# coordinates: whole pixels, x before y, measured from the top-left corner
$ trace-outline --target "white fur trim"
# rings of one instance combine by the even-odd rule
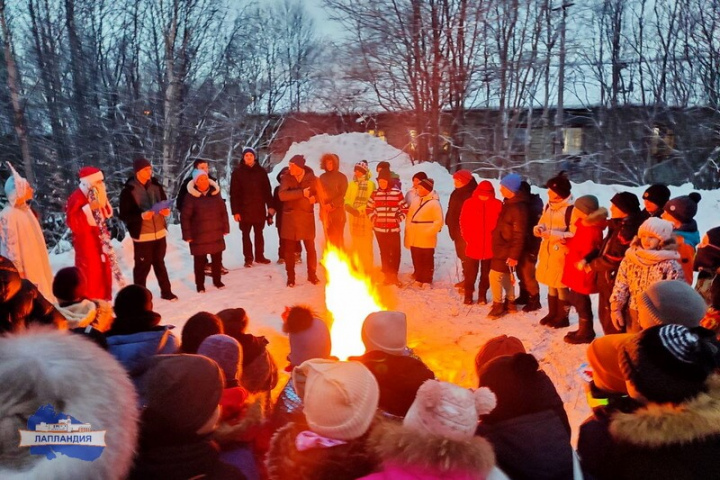
[[[81,182],[85,182],[86,184],[90,186],[99,181],[103,181],[104,180],[104,176],[102,172],[98,171],[90,175],[88,175],[84,177],[80,177]]]

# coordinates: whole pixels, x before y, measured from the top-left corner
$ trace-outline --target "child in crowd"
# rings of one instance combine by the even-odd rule
[[[206,338],[212,335],[224,333],[223,325],[219,317],[209,312],[202,311],[191,316],[182,328],[180,353],[193,354],[197,353],[197,349]]]
[[[685,280],[691,285],[693,284],[693,265],[696,247],[700,241],[700,236],[696,222],[694,218],[697,213],[698,204],[702,197],[698,192],[693,192],[688,195],[676,197],[668,201],[665,205],[661,218],[671,222],[673,226],[678,251],[680,255],[680,262],[683,268]]]
[[[720,227],[716,227],[709,230],[703,237],[697,249],[697,253],[694,264],[694,269],[698,271],[698,279],[695,288],[702,295],[709,307],[706,316],[701,323],[704,327],[712,330],[720,334]]]
[[[426,285],[432,284],[434,271],[434,255],[437,242],[437,235],[443,227],[443,212],[437,195],[434,190],[434,181],[430,178],[420,181],[417,187],[418,195],[409,207],[407,217],[404,241],[405,248],[410,249],[414,271],[415,284],[422,288]]]

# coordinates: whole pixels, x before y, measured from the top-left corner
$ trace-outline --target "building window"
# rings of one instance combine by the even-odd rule
[[[378,138],[379,138],[384,141],[387,142],[386,136],[384,130],[377,130],[371,129],[367,131],[367,133]]]
[[[571,127],[563,129],[563,144],[562,153],[566,155],[578,155],[582,153],[583,149],[583,129],[580,127]]]
[[[669,128],[662,126],[655,126],[652,130],[650,140],[650,152],[652,156],[662,157],[669,156],[675,148],[675,139],[674,132]]]

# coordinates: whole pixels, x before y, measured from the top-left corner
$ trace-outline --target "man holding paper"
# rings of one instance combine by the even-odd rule
[[[134,256],[133,283],[145,287],[147,277],[152,266],[160,287],[162,299],[173,301],[177,300],[177,296],[173,294],[164,260],[167,247],[166,238],[167,234],[165,218],[170,215],[170,202],[167,197],[162,186],[152,175],[152,166],[146,158],[136,158],[133,163],[134,176],[127,181],[120,195],[120,210],[119,217],[126,225],[133,240]]]

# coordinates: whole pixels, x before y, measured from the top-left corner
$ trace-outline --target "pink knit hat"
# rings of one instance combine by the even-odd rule
[[[652,236],[664,241],[666,241],[673,237],[673,226],[671,222],[655,217],[650,217],[639,227],[638,236]]]
[[[366,433],[378,408],[379,396],[379,387],[375,378],[367,367],[358,362],[341,362],[324,359],[310,359],[293,370],[292,377],[296,390],[303,401],[305,418],[311,430],[320,435],[339,440],[351,440],[359,437]]]
[[[410,351],[407,346],[407,321],[406,316],[403,312],[395,311],[382,311],[369,314],[364,321],[362,327],[361,336],[367,352],[379,350],[394,355],[408,355]]]
[[[423,434],[438,435],[452,440],[463,441],[471,439],[475,433],[479,417],[492,411],[496,404],[496,398],[493,392],[486,387],[482,387],[474,391],[446,382],[435,380],[428,380],[419,388],[414,402],[408,411],[403,422],[404,426]]]

